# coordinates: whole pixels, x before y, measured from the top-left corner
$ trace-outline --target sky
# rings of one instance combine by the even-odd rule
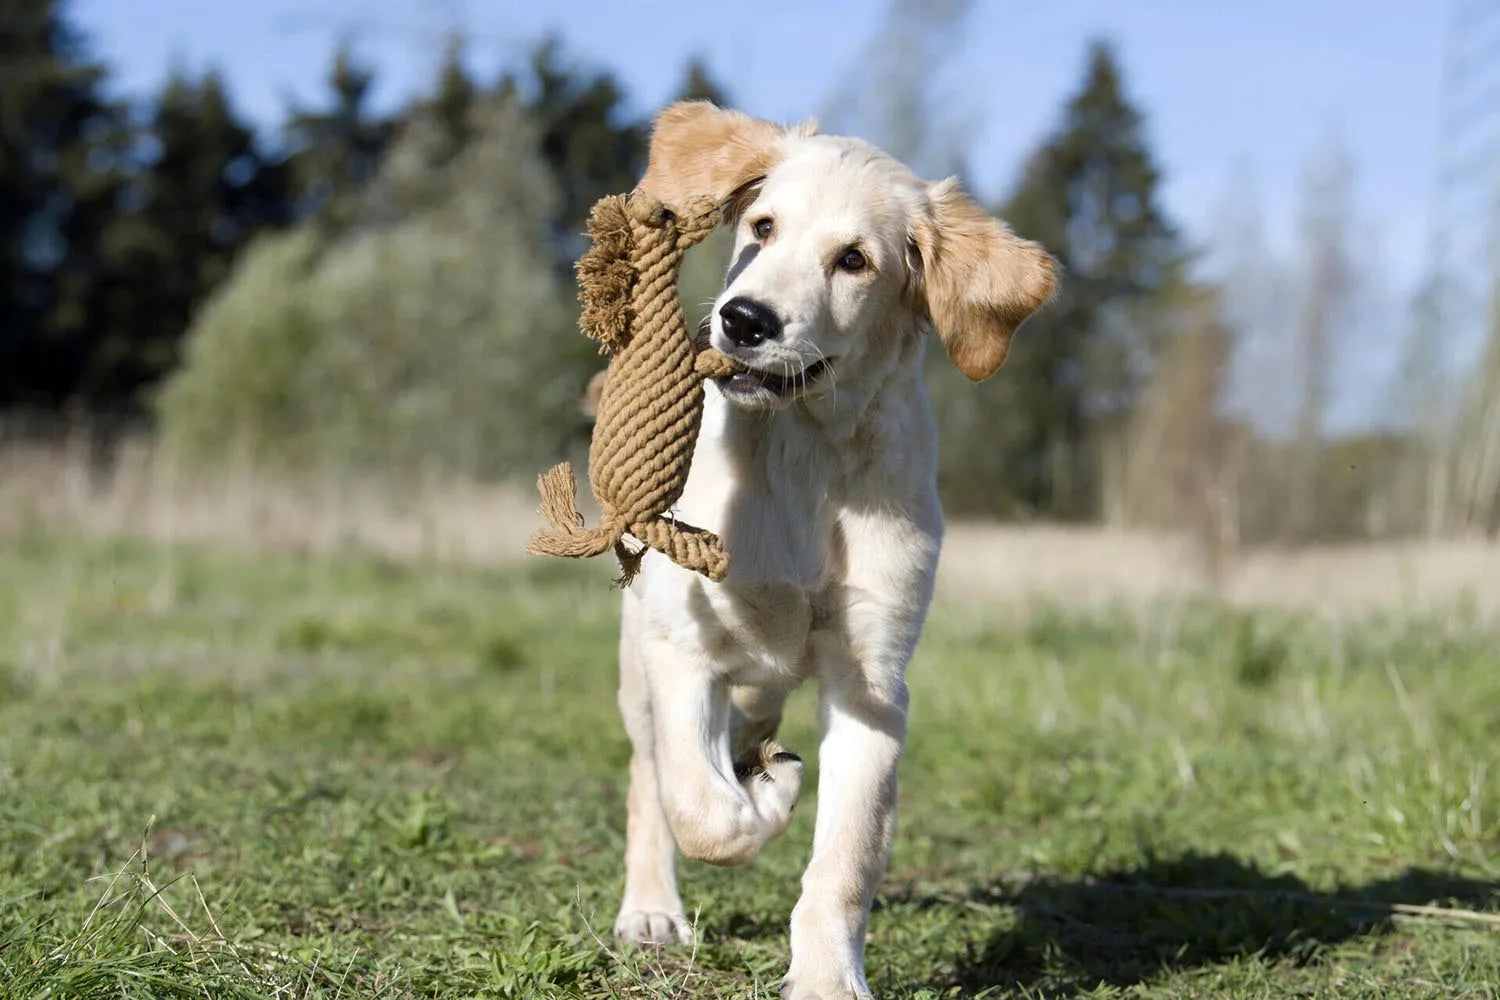
[[[1336,134],[1353,157],[1361,264],[1396,308],[1420,281],[1439,138],[1448,2],[1435,0],[975,0],[970,19],[941,71],[967,128],[967,172],[979,195],[997,200],[1015,180],[1023,158],[1057,122],[1062,104],[1079,81],[1088,40],[1101,36],[1115,43],[1129,95],[1145,113],[1147,134],[1163,168],[1163,203],[1194,244],[1210,243],[1226,208],[1253,206],[1274,251],[1292,255],[1300,182],[1310,150]],[[71,12],[123,93],[141,95],[158,87],[171,67],[222,72],[242,112],[272,128],[292,103],[316,104],[333,46],[343,36],[377,69],[377,99],[387,106],[431,85],[447,29],[458,23],[469,33],[471,66],[483,80],[521,62],[532,45],[549,32],[562,38],[567,55],[620,77],[635,109],[645,114],[672,96],[687,58],[700,55],[739,108],[777,121],[799,121],[825,111],[833,93],[859,88],[865,54],[886,6],[883,0],[761,0],[743,4],[706,0],[565,0],[559,3],[463,0],[72,0]],[[1354,388],[1391,376],[1399,354],[1397,324],[1387,323],[1344,375]],[[1333,422],[1356,421],[1378,402],[1370,392],[1339,392]]]

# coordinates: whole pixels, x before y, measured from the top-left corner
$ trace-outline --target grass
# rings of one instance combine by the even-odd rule
[[[812,802],[750,868],[729,871],[685,863],[684,894],[701,936],[694,951],[621,952],[608,937],[620,886],[627,745],[613,712],[615,600],[607,566],[540,561],[493,572],[390,563],[356,556],[258,558],[218,549],[22,536],[0,548],[0,997],[772,997],[787,958],[786,923],[811,838]],[[881,996],[1496,997],[1500,989],[1500,634],[1476,614],[1335,621],[1192,602],[1127,613],[940,605],[912,669],[913,719],[898,840],[870,927],[869,975]],[[784,741],[809,753],[817,746],[808,691],[792,703]]]

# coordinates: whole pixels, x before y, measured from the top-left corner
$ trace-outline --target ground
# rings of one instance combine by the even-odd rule
[[[615,716],[613,648],[617,611],[607,565],[540,561],[489,571],[345,556],[253,556],[220,548],[56,539],[34,533],[0,541],[0,997],[772,997],[787,960],[786,924],[810,841],[817,768],[810,691],[793,701],[783,741],[809,758],[808,792],[789,832],[744,870],[683,865],[683,894],[700,936],[695,950],[625,952],[608,937],[620,887],[627,744]],[[973,594],[939,605],[912,670],[912,737],[901,777],[901,828],[870,926],[869,977],[880,996],[1495,997],[1500,974],[1500,631],[1459,605],[1443,616],[1322,619],[1190,601],[1111,611],[991,606]]]

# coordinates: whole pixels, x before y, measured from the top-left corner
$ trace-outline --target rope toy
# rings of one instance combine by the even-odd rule
[[[682,495],[702,417],[705,378],[729,376],[743,367],[714,349],[697,350],[678,299],[678,276],[686,251],[710,235],[721,216],[712,198],[692,199],[677,211],[638,190],[628,195],[605,196],[592,207],[587,230],[592,244],[576,264],[583,309],[579,325],[610,357],[589,450],[589,480],[603,520],[590,530],[576,506],[576,478],[569,462],[561,463],[539,477],[540,514],[550,527],[529,539],[526,549],[533,554],[588,558],[613,547],[622,569],[619,585],[627,586],[638,572],[646,547],[660,551],[679,565],[719,582],[727,575],[729,560],[721,540],[714,533],[678,522],[667,513]],[[623,540],[627,533],[645,546],[632,549]]]

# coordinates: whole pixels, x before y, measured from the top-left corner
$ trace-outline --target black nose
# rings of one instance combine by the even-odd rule
[[[723,305],[719,311],[724,333],[735,346],[752,347],[765,341],[778,339],[782,332],[782,323],[778,316],[765,305],[744,297],[735,297]]]

